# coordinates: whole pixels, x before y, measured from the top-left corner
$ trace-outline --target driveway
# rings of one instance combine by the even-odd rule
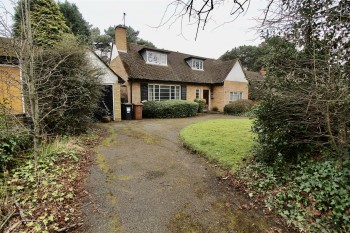
[[[85,216],[84,225],[80,230],[84,232],[103,233],[114,232],[141,233],[192,232],[264,232],[275,225],[258,210],[240,210],[240,206],[250,202],[229,188],[227,184],[221,182],[217,178],[222,171],[199,156],[190,153],[182,147],[178,136],[181,129],[190,124],[208,119],[229,118],[233,117],[221,115],[204,115],[198,117],[178,119],[149,119],[138,121],[125,121],[105,125],[111,133],[96,149],[96,161],[92,167],[86,185],[90,194],[90,199],[84,210]]]

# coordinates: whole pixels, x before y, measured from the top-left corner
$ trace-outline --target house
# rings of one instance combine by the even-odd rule
[[[116,27],[115,36],[115,44],[111,56],[110,67],[126,82],[121,91],[122,102],[139,103],[146,100],[150,101],[171,100],[193,100],[197,98],[205,99],[208,110],[215,109],[223,111],[224,106],[230,102],[241,99],[248,99],[248,82],[239,60],[223,61],[217,60],[161,49],[151,48],[131,43],[127,43],[126,36],[126,27],[120,25]]]
[[[100,107],[108,112],[108,115],[110,115],[114,121],[121,121],[121,108],[120,85],[125,82],[104,62],[95,52],[89,51],[87,55],[88,55],[89,59],[94,66],[98,69],[102,70],[104,74],[103,73],[102,80],[102,84],[104,87],[104,95],[103,99],[100,104]]]
[[[0,114],[21,114],[25,113],[25,108],[24,101],[21,88],[22,88],[21,81],[21,72],[18,60],[12,48],[13,48],[12,40],[8,38],[0,37]]]

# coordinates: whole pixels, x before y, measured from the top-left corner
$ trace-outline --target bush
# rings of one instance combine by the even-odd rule
[[[45,126],[45,131],[51,134],[65,135],[74,134],[78,134],[86,131],[92,121],[93,116],[98,107],[98,103],[102,94],[102,87],[100,78],[103,73],[92,64],[86,53],[89,51],[83,47],[73,38],[66,37],[62,42],[52,49],[47,50],[41,55],[45,64],[37,65],[43,70],[42,72],[50,71],[54,69],[56,70],[42,87],[44,91],[39,93],[42,117],[46,115],[44,120]]]
[[[15,123],[16,119],[12,119],[12,117],[8,117],[0,114],[0,171],[7,169],[7,165],[14,160],[16,154],[27,149],[31,147],[31,138],[28,132],[28,130]]]
[[[170,100],[168,101],[149,101],[144,103],[143,108],[143,116],[146,118],[177,118],[194,116],[198,113],[199,104],[194,102],[189,101],[175,100]]]
[[[198,113],[202,113],[204,108],[206,104],[206,100],[202,99],[197,99],[199,98],[196,99],[193,101],[199,104],[198,111]]]
[[[233,114],[233,115],[237,114],[241,114],[247,112],[251,110],[254,104],[253,101],[249,100],[238,100],[229,104],[225,105],[224,109],[224,113],[227,114]]]

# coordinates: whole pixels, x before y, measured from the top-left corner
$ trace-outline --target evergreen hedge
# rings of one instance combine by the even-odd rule
[[[237,114],[241,114],[247,112],[251,110],[254,104],[253,101],[249,100],[239,100],[235,101],[226,105],[225,105],[224,109],[224,113],[227,114],[233,114],[233,115]]]
[[[169,100],[165,101],[149,101],[144,103],[143,108],[143,116],[146,118],[176,118],[189,117],[197,115],[199,104],[194,102],[181,100]]]

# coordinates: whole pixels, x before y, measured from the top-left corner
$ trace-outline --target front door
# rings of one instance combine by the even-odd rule
[[[205,108],[208,109],[209,105],[209,90],[203,90],[203,99],[205,99],[206,103],[206,104]]]

